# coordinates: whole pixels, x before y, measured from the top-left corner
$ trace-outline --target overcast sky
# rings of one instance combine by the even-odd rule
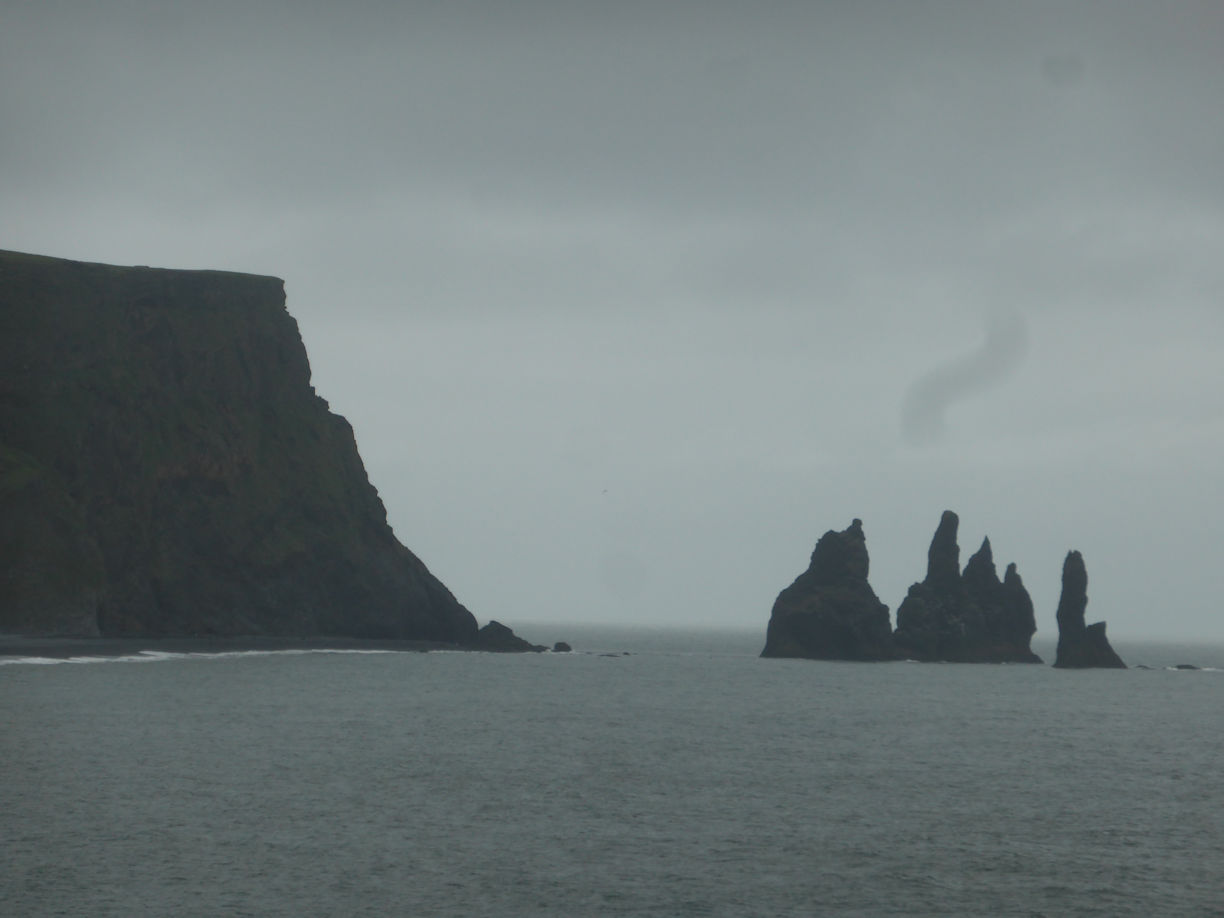
[[[1205,2],[482,2],[0,2],[0,247],[91,261],[245,271],[282,277],[322,395],[354,424],[363,458],[398,534],[481,620],[736,625],[764,629],[774,597],[804,569],[819,534],[863,518],[876,592],[893,609],[925,570],[926,550],[943,508],[960,513],[962,563],[988,533],[1000,568],[1015,560],[1036,604],[1039,636],[1053,638],[1062,557],[1080,549],[1089,572],[1089,620],[1107,619],[1111,637],[1224,638],[1224,490],[1224,3]]]

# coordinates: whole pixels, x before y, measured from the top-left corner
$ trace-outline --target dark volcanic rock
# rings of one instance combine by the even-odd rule
[[[1003,580],[999,581],[993,561],[990,543],[987,537],[979,550],[967,563],[962,577],[970,602],[979,608],[984,631],[977,643],[979,657],[991,662],[1020,662],[1041,663],[1041,659],[1031,651],[1030,642],[1036,630],[1034,606],[1014,563],[1008,563]]]
[[[572,652],[572,647],[567,642],[559,641],[554,644],[552,649],[554,653],[567,653]]]
[[[1009,565],[1001,582],[998,577],[989,540],[985,538],[980,549],[968,561],[963,572],[959,571],[958,518],[953,511],[944,511],[930,546],[926,579],[911,586],[897,613],[896,643],[902,654],[922,661],[975,662],[1042,662],[1030,649],[1031,636],[1036,630],[1033,605],[1014,564]]]
[[[0,251],[0,632],[121,636],[263,635],[386,638],[469,643],[477,633],[475,619],[394,535],[358,454],[352,429],[311,388],[309,362],[294,320],[285,309],[283,283],[276,278],[218,272],[123,268]]]
[[[473,649],[491,652],[541,652],[547,649],[542,645],[535,645],[515,635],[509,627],[495,620],[493,620],[479,630],[472,645]]]
[[[1056,615],[1059,631],[1059,636],[1054,666],[1058,668],[1126,668],[1125,664],[1111,647],[1107,639],[1105,621],[1085,626],[1085,614],[1087,602],[1087,579],[1086,568],[1079,551],[1070,551],[1065,559],[1062,576],[1062,588]]]
[[[763,656],[839,660],[873,661],[895,659],[888,607],[881,603],[868,582],[869,561],[861,521],[856,518],[844,532],[827,531],[819,540],[812,554],[809,568],[778,596],[771,614]]]
[[[959,561],[959,548],[957,536],[959,520],[957,515],[950,510],[943,513],[928,550],[928,567],[924,583],[932,589],[941,593],[954,592],[959,589],[961,576]]]

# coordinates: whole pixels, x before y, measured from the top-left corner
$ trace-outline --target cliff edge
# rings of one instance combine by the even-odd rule
[[[478,630],[475,619],[395,536],[359,456],[351,426],[312,390],[307,355],[277,278],[221,272],[117,267],[0,251],[0,633],[111,636],[342,636],[472,643]]]

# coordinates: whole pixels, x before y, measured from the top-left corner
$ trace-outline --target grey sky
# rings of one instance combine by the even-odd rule
[[[481,619],[765,625],[774,596],[801,571],[819,534],[864,519],[876,590],[892,609],[924,570],[926,546],[945,507],[960,513],[963,558],[989,533],[1000,565],[1015,560],[1035,599],[1040,633],[1051,637],[1063,555],[1082,550],[1089,571],[1089,619],[1107,618],[1113,636],[1221,637],[1220,457],[1224,449],[1224,7],[1217,2],[607,3],[0,2],[0,247],[113,263],[242,270],[284,277],[321,393],[354,424],[362,454],[398,534]],[[903,414],[923,385],[1003,341],[995,368],[944,395],[927,435],[905,437]]]

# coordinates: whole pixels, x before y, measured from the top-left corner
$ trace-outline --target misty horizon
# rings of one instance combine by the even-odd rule
[[[945,508],[960,514],[962,561],[989,535],[999,570],[1015,561],[1035,604],[1039,641],[1054,636],[1062,557],[1079,549],[1088,568],[1088,621],[1106,620],[1111,639],[1224,640],[1218,610],[1224,575],[1215,559],[1224,419],[1224,187],[1221,178],[1224,9],[1204,1],[1162,10],[1139,2],[986,6],[937,0],[910,5],[554,4],[255,5],[134,2],[91,5],[0,3],[1,248],[87,261],[240,271],[282,277],[322,396],[353,424],[363,460],[397,534],[480,620],[765,628],[773,598],[802,571],[820,534],[863,519],[874,587],[892,616],[910,584],[924,577],[928,542]]]

